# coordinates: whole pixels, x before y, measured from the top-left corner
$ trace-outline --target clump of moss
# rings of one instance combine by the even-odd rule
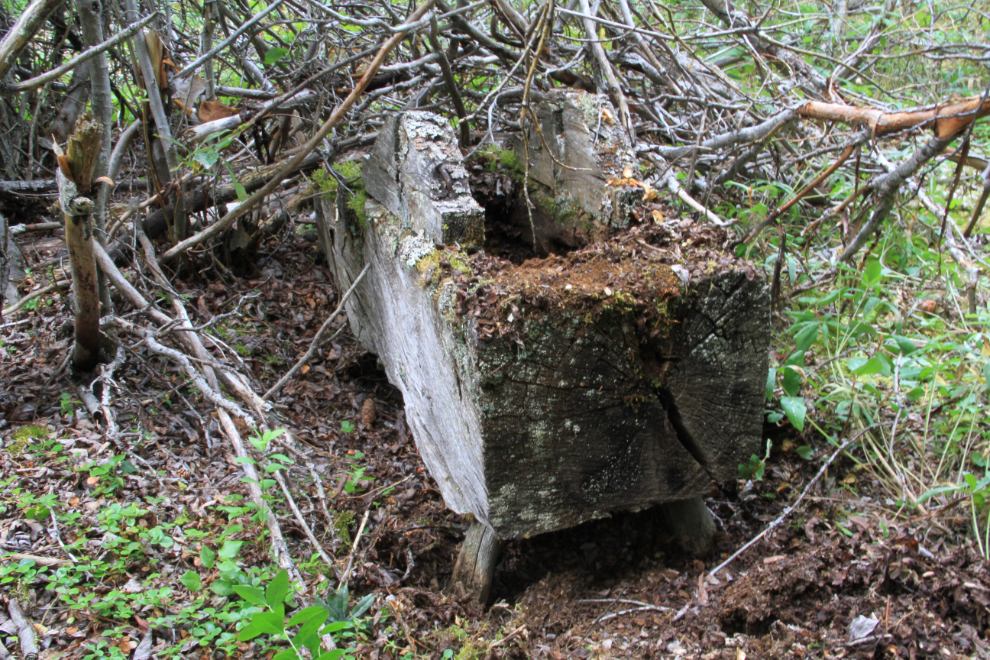
[[[460,272],[465,273],[470,273],[471,271],[470,267],[466,264],[459,258],[455,255],[449,255],[449,261],[451,268]]]
[[[312,176],[312,183],[323,193],[336,195],[339,187],[338,177],[346,181],[347,188],[351,190],[351,197],[347,201],[347,207],[354,212],[356,224],[361,231],[366,227],[367,221],[366,205],[367,201],[367,195],[364,189],[362,175],[362,164],[356,160],[349,160],[336,164],[334,170],[338,176],[334,176],[324,168],[317,169]]]
[[[347,207],[355,213],[355,217],[356,223],[362,231],[367,225],[367,215],[366,211],[367,195],[363,188],[354,188],[352,197],[347,202]]]
[[[488,158],[488,164],[490,172],[495,172],[500,163],[504,169],[512,171],[521,171],[521,166],[518,158],[514,151],[510,149],[504,149],[499,144],[492,143],[483,149],[479,154]]]

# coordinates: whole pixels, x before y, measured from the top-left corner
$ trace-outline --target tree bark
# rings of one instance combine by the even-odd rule
[[[94,179],[107,176],[112,145],[111,138],[113,103],[109,73],[106,54],[101,52],[90,63],[90,75],[92,107],[96,121],[102,128],[99,154],[93,174]],[[89,48],[97,47],[103,40],[103,13],[101,4],[96,0],[83,0],[78,3],[78,7],[84,44]],[[106,215],[107,201],[111,186],[106,185],[98,187],[93,215],[95,222],[95,238],[106,248]],[[112,304],[105,277],[101,272],[98,276],[99,296],[103,315],[112,314]]]
[[[88,111],[79,117],[64,154],[58,154],[59,166],[56,171],[59,188],[60,203],[64,214],[65,235],[71,266],[75,325],[74,332],[73,365],[78,371],[89,372],[95,368],[99,361],[100,307],[96,265],[93,246],[92,215],[95,205],[91,198],[95,169],[100,156],[103,131],[101,124]]]
[[[13,65],[20,53],[27,45],[45,22],[50,14],[61,4],[62,0],[34,0],[24,11],[14,26],[10,30],[0,43],[0,80],[2,80]]]

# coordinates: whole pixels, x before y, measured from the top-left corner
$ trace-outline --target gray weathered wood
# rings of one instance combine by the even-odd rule
[[[373,148],[371,158],[362,171],[367,193],[378,200],[410,230],[438,243],[447,244],[457,243],[465,247],[481,244],[484,234],[484,211],[471,197],[467,174],[463,167],[461,155],[448,123],[442,118],[430,113],[414,111],[390,116],[385,122]]]
[[[475,596],[477,600],[483,604],[487,602],[489,595],[495,568],[497,564],[502,544],[492,529],[475,520],[469,528],[453,570],[450,586],[453,591],[459,595],[462,590]]]
[[[478,525],[500,539],[518,538],[565,528],[621,510],[637,510],[659,503],[689,501],[669,509],[684,518],[686,545],[702,551],[713,528],[696,505],[713,480],[730,480],[759,445],[767,368],[768,302],[765,283],[750,266],[727,255],[691,267],[688,286],[660,256],[640,254],[633,269],[629,249],[598,250],[575,258],[556,257],[503,267],[497,280],[491,271],[474,274],[471,256],[450,245],[459,236],[476,240],[481,213],[470,196],[452,130],[442,120],[418,111],[394,116],[364,168],[365,188],[370,195],[362,221],[338,199],[336,208],[326,197],[318,205],[333,245],[328,256],[340,291],[348,288],[366,263],[372,267],[346,306],[349,319],[361,343],[380,357],[390,379],[403,394],[408,420],[422,456],[451,510],[474,515]],[[613,192],[604,190],[608,144],[601,153],[562,155],[572,162],[594,163],[602,174],[580,184],[590,188],[578,201],[615,225]],[[467,302],[487,301],[471,315]],[[470,219],[459,226],[442,218]],[[565,189],[556,172],[557,191]],[[441,163],[447,176],[435,175]]]
[[[713,548],[713,537],[716,529],[714,519],[701,496],[697,496],[686,500],[663,503],[659,507],[667,527],[675,542],[683,552],[699,557],[709,555]]]
[[[627,166],[638,175],[637,162],[625,132],[619,124],[605,96],[572,90],[552,92],[534,109],[539,128],[528,126],[530,194],[535,206],[533,219],[540,247],[545,253],[556,243],[572,245],[603,237],[608,227],[626,227],[629,204],[643,195],[640,189],[606,185],[608,180],[621,178]],[[514,140],[514,149],[524,170],[525,141],[520,136]]]

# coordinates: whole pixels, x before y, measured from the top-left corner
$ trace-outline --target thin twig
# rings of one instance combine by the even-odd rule
[[[320,347],[324,336],[333,321],[344,308],[345,304],[371,266],[369,262],[354,281],[341,299],[337,307],[324,323],[314,337],[308,350],[290,370],[260,398],[266,402],[275,394],[306,364],[313,358]]]

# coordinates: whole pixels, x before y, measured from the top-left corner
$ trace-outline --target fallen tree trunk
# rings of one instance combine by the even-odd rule
[[[713,480],[730,481],[759,445],[768,358],[768,302],[765,284],[748,264],[712,249],[707,227],[682,250],[680,235],[668,235],[667,247],[654,247],[641,238],[662,238],[662,230],[627,230],[623,239],[517,265],[462,247],[481,243],[484,213],[472,198],[453,132],[444,120],[428,113],[408,112],[387,123],[364,171],[364,184],[372,198],[357,213],[342,193],[317,204],[333,247],[328,251],[338,288],[347,289],[366,265],[372,266],[346,305],[355,336],[381,359],[392,382],[402,391],[409,421],[421,453],[448,505],[457,513],[471,513],[475,521],[453,579],[478,595],[486,594],[500,541],[566,528],[620,510],[638,510],[657,503],[693,501],[691,506],[676,505],[667,513],[682,521],[677,530],[685,548],[701,552],[709,550],[714,527],[701,498]],[[610,166],[588,151],[582,157],[606,172]],[[602,180],[589,200],[607,198]]]

